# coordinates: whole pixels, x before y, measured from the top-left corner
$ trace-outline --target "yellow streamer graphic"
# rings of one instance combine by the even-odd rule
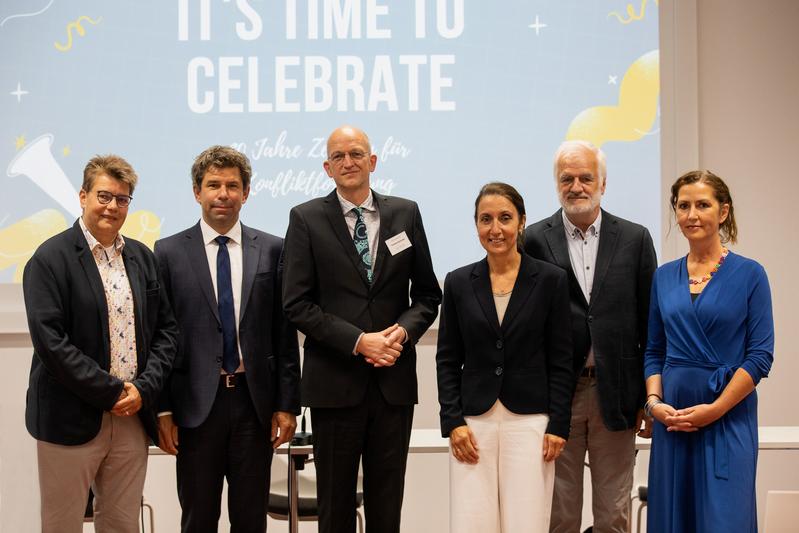
[[[66,52],[72,48],[73,40],[72,30],[74,29],[80,37],[85,36],[86,31],[81,24],[84,21],[88,22],[93,25],[97,25],[102,21],[102,17],[99,17],[96,21],[87,16],[83,15],[76,20],[70,23],[66,26],[67,40],[67,44],[61,44],[55,41],[54,45],[56,49],[62,52]]]
[[[619,88],[618,106],[599,106],[586,109],[579,113],[572,121],[566,134],[566,140],[575,140],[580,139],[589,141],[598,147],[609,141],[636,141],[646,134],[651,128],[657,116],[659,89],[659,52],[655,50],[645,54],[632,63],[626,72]]]
[[[640,14],[636,14],[633,4],[627,4],[626,8],[627,14],[629,18],[623,20],[622,15],[615,11],[608,14],[608,18],[615,16],[621,24],[627,25],[634,21],[640,20],[644,18],[645,14],[645,10],[648,0],[642,0],[641,3]],[[659,6],[659,0],[655,0],[655,4]]]
[[[21,283],[24,267],[35,251],[45,240],[59,233],[67,228],[67,221],[60,211],[53,209],[45,209],[0,230],[0,271],[14,266],[13,283]],[[121,230],[122,235],[141,241],[151,249],[160,235],[161,227],[161,221],[154,213],[142,210],[129,214]]]

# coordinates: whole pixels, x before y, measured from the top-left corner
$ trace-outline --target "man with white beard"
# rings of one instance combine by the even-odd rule
[[[581,525],[584,463],[587,451],[591,470],[594,532],[626,532],[635,456],[635,435],[651,437],[650,421],[643,418],[645,398],[643,371],[651,280],[657,263],[651,236],[645,227],[616,217],[601,209],[600,203],[606,187],[606,166],[604,152],[587,141],[566,141],[557,149],[554,166],[556,187],[562,208],[553,215],[528,227],[524,234],[525,251],[532,256],[560,266],[569,273],[576,388],[573,399],[570,437],[557,463],[550,532],[578,533]]]

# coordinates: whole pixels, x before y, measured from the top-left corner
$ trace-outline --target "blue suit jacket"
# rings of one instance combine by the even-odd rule
[[[207,418],[216,396],[222,362],[222,329],[201,230],[199,224],[157,242],[155,248],[166,290],[177,320],[179,329],[178,351],[173,371],[161,400],[161,411],[172,410],[175,423],[182,427],[197,427]],[[242,254],[243,268],[239,325],[239,341],[251,397],[259,418],[268,428],[273,411],[299,412],[299,357],[296,331],[284,318],[281,301],[281,265],[282,239],[242,225]]]

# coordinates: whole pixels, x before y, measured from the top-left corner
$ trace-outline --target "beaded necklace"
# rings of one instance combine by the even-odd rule
[[[709,281],[718,271],[725,261],[729,251],[727,248],[723,247],[722,249],[722,253],[719,259],[712,270],[708,274],[704,276],[699,280],[693,279],[689,277],[689,285],[699,285]]]

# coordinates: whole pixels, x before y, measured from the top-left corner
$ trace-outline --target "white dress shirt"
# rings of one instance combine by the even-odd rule
[[[601,220],[601,210],[595,220],[588,228],[585,234],[570,221],[563,210],[562,214],[568,247],[569,256],[572,269],[586,299],[590,303],[593,284],[597,253],[598,252]],[[590,346],[585,367],[595,367],[594,347]]]
[[[240,343],[238,338],[239,334],[240,311],[243,271],[242,231],[240,220],[224,235],[230,238],[226,245],[230,257],[231,275],[231,283],[233,296],[238,350],[240,362],[236,372],[243,372],[244,369]],[[209,267],[214,293],[218,300],[217,279],[217,257],[219,246],[215,239],[221,235],[201,218],[200,226]],[[225,374],[223,368],[220,373]]]

